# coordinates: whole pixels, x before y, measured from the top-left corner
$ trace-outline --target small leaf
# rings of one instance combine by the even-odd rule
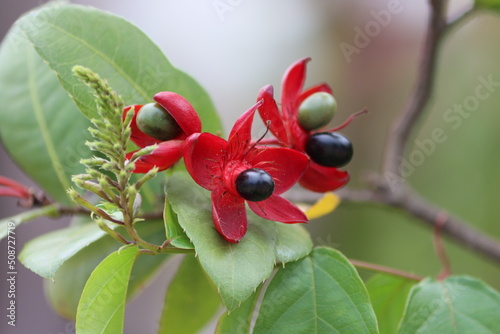
[[[296,262],[287,264],[284,268],[280,268],[272,280],[264,295],[253,334],[268,333],[302,333],[306,334],[335,333],[378,333],[376,318],[365,287],[356,270],[343,255],[333,249],[325,248],[317,248],[307,257]]]
[[[411,289],[399,330],[399,334],[419,333],[424,334],[428,333],[485,334],[495,334],[499,332],[500,306],[500,293],[496,291],[478,279],[465,276],[451,276],[443,281],[437,281],[431,278],[426,279]]]
[[[8,235],[9,231],[13,231],[20,225],[26,222],[31,221],[39,217],[46,216],[52,216],[57,214],[57,207],[54,205],[43,206],[43,207],[30,210],[22,212],[14,216],[6,218],[0,219],[0,241]]]
[[[167,239],[172,239],[171,245],[183,249],[194,249],[194,247],[182,228],[178,222],[177,215],[173,211],[170,203],[167,197],[165,200],[164,215],[164,219],[166,235]]]
[[[97,265],[107,256],[121,247],[123,245],[109,236],[105,236],[81,250],[65,262],[54,275],[53,280],[45,280],[44,285],[45,291],[52,306],[60,316],[73,320],[76,319],[77,306],[82,292],[86,282]],[[148,283],[151,278],[161,267],[170,256],[167,254],[159,254],[154,256],[143,256],[138,258],[133,267],[127,295],[127,299],[131,298],[135,295]],[[163,235],[163,225],[161,221],[150,221],[136,224],[136,227],[141,237],[155,244],[161,244],[164,240]],[[96,224],[87,217],[85,222],[77,217],[72,221],[72,225],[79,224]]]
[[[74,321],[76,319],[77,307],[85,284],[93,271],[104,258],[120,247],[119,243],[108,235],[89,245],[64,262],[54,275],[52,280],[48,279],[44,280],[44,289],[48,300],[54,309],[60,316]]]
[[[500,0],[475,0],[475,7],[481,8],[485,8],[490,9],[500,10]]]
[[[84,288],[77,310],[76,331],[80,334],[116,334],[123,333],[123,324],[127,291],[131,270],[139,251],[138,247],[128,247],[130,248],[121,249],[106,257],[92,273]]]
[[[18,215],[11,217],[0,220],[0,241],[9,235],[9,233],[15,233],[15,228],[25,221]]]
[[[231,312],[227,312],[222,315],[219,320],[217,326],[215,334],[232,334],[236,333],[241,334],[250,334],[251,324],[253,315],[260,293],[262,285],[260,286],[254,294],[253,294],[244,302],[236,309]]]
[[[82,226],[73,226],[53,231],[38,237],[28,242],[19,254],[19,261],[26,267],[42,277],[49,278],[53,278],[55,273],[65,261],[90,244],[98,240],[107,234],[95,224],[87,224]],[[113,224],[109,226],[112,228],[118,226]]]
[[[217,311],[220,305],[220,300],[215,288],[206,276],[197,259],[191,255],[186,255],[183,260],[175,276],[170,284],[165,297],[165,303],[160,323],[159,334],[167,334],[171,333],[182,334],[189,334],[198,332],[205,325],[210,321]]]
[[[377,274],[370,279],[366,284],[367,289],[376,315],[381,333],[388,334],[393,334],[397,333],[397,328],[402,317],[408,295],[412,287],[418,282],[397,276],[384,274]]]

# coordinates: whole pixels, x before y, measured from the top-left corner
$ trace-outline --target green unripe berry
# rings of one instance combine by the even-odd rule
[[[324,92],[317,92],[306,98],[300,105],[298,113],[298,120],[299,124],[304,130],[309,131],[315,130],[326,126],[333,118],[337,108],[337,104],[335,98],[331,94]]]
[[[172,116],[162,107],[157,103],[150,103],[144,105],[137,114],[136,123],[139,129],[144,133],[156,139],[163,141],[171,140],[181,134],[182,130]]]

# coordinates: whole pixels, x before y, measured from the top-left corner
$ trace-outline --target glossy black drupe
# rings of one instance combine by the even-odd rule
[[[256,202],[264,200],[270,197],[273,193],[275,184],[273,179],[268,173],[261,169],[256,168],[252,168],[244,171],[239,174],[236,179],[236,189],[239,195],[246,200]]]
[[[352,158],[353,154],[353,148],[351,142],[344,136],[338,133],[321,132],[311,135],[306,142],[306,152],[314,162],[320,165],[328,167],[342,167],[348,164]]]

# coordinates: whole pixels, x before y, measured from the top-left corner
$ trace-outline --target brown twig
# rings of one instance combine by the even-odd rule
[[[447,26],[445,17],[446,15],[446,1],[438,0],[430,0],[431,8],[431,15],[427,35],[415,90],[405,109],[395,121],[391,127],[387,140],[382,170],[383,174],[388,173],[398,175],[402,157],[408,140],[420,117],[426,108],[433,92],[434,84],[435,71],[439,46]]]
[[[400,209],[434,228],[439,223],[441,227],[441,232],[445,234],[464,246],[500,263],[500,242],[470,227],[468,223],[454,216],[448,215],[444,218],[442,218],[443,209],[436,206],[431,203],[404,184],[398,186],[397,193],[385,184],[381,184],[374,190],[367,189],[359,190],[354,190],[344,189],[338,193],[343,200],[358,202],[378,203],[394,207]]]
[[[382,171],[378,181],[377,193],[378,201],[400,208],[432,226],[436,226],[436,219],[443,210],[433,205],[417,194],[403,183],[396,183],[390,186],[380,186],[385,176],[390,175],[399,175],[402,158],[410,136],[426,108],[432,96],[437,57],[441,40],[445,33],[469,16],[472,11],[470,8],[462,12],[447,23],[446,18],[446,1],[436,0],[430,0],[431,10],[431,16],[418,79],[416,89],[407,107],[396,120],[391,128],[386,147]],[[500,243],[493,239],[471,228],[464,222],[449,215],[442,224],[442,232],[470,248],[500,262]]]
[[[500,262],[500,242],[472,228],[465,222],[450,215],[443,219],[438,219],[443,210],[429,202],[415,192],[404,182],[404,178],[400,174],[400,169],[404,152],[413,131],[420,120],[432,97],[437,59],[440,45],[444,35],[458,24],[468,18],[472,12],[471,8],[464,10],[447,22],[446,17],[446,1],[438,0],[429,0],[431,12],[425,44],[415,90],[404,110],[394,122],[390,130],[385,149],[381,173],[372,178],[374,189],[358,191],[344,191],[342,196],[346,199],[377,202],[399,208],[435,228],[439,220],[440,230],[460,243],[490,258]],[[398,181],[388,185],[387,176],[397,177]]]
[[[436,218],[436,220],[433,237],[433,241],[436,254],[439,259],[441,263],[441,271],[438,276],[438,280],[442,281],[451,275],[451,263],[448,256],[442,237],[442,229],[448,218],[447,214],[445,212],[441,212]]]
[[[425,44],[415,90],[406,107],[392,124],[386,144],[381,172],[371,176],[370,180],[373,188],[359,190],[343,189],[338,193],[344,200],[360,202],[379,203],[401,209],[416,218],[434,228],[439,224],[439,230],[459,243],[500,263],[500,242],[474,229],[466,222],[451,215],[442,216],[444,210],[434,205],[418,194],[408,185],[400,174],[402,159],[410,137],[432,98],[437,58],[440,44],[445,34],[470,17],[473,12],[473,8],[468,7],[447,21],[446,16],[446,1],[438,0],[429,0],[431,12]],[[318,197],[314,194],[302,198],[302,201],[314,201]],[[389,183],[390,176],[395,181]],[[292,197],[296,197],[292,192]]]

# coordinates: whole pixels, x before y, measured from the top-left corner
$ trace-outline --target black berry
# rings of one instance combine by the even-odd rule
[[[239,174],[236,179],[236,189],[239,195],[246,200],[256,202],[264,200],[270,197],[273,193],[275,184],[273,179],[268,173],[261,169],[256,168],[252,168],[244,171]]]
[[[352,158],[353,154],[353,148],[351,142],[344,136],[338,133],[323,132],[314,134],[309,137],[306,143],[306,152],[314,162],[320,165],[328,167],[342,167],[348,164]]]

